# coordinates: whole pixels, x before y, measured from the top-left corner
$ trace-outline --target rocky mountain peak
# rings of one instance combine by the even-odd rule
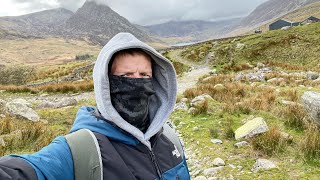
[[[74,34],[74,33],[88,36],[91,40],[97,42],[101,44],[105,44],[107,40],[108,40],[116,34],[120,32],[129,32],[133,34],[139,38],[146,41],[151,41],[147,34],[143,32],[132,24],[126,19],[118,14],[109,7],[105,5],[91,1],[86,1],[82,7],[78,9],[76,13],[69,19],[67,21],[65,25],[65,31],[70,34]]]

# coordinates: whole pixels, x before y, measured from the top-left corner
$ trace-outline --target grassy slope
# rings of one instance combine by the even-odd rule
[[[20,39],[12,40],[0,39],[0,54],[1,64],[18,64],[37,65],[60,64],[68,62],[75,60],[75,56],[78,55],[88,54],[92,55],[97,56],[98,52],[100,51],[101,47],[90,45],[85,42],[78,41],[68,40],[53,38],[47,39],[26,39],[28,40]]]
[[[259,88],[260,83],[253,85],[246,83],[233,83],[230,77],[235,72],[246,70],[245,64],[249,63],[255,65],[261,62],[274,69],[290,72],[296,72],[312,70],[319,73],[320,55],[319,42],[320,23],[294,28],[287,31],[280,30],[231,40],[219,41],[217,46],[206,48],[210,42],[188,47],[180,53],[191,61],[199,61],[201,52],[216,54],[210,64],[226,75],[210,78],[207,82],[199,81],[198,87],[186,91],[183,95],[191,100],[194,96],[204,93],[210,94],[215,100],[213,104],[209,105],[210,113],[193,116],[181,111],[174,112],[171,118],[178,127],[183,136],[187,148],[191,148],[199,161],[198,163],[209,169],[214,158],[219,157],[225,160],[227,164],[244,166],[242,170],[232,169],[227,166],[216,176],[228,178],[230,173],[237,179],[317,179],[320,175],[320,161],[319,157],[308,162],[304,157],[305,149],[301,148],[301,144],[308,136],[308,130],[303,128],[301,124],[292,124],[291,119],[303,119],[304,115],[299,108],[293,109],[283,106],[280,102],[284,99],[299,102],[301,95],[309,89],[303,86],[313,87],[312,91],[320,91],[320,85],[304,79],[304,86],[295,83],[295,78],[288,78],[281,84],[265,84],[268,86],[274,86],[274,88]],[[268,143],[261,145],[264,150],[254,150],[252,141],[249,147],[237,149],[232,145],[238,141],[228,136],[228,132],[236,130],[241,125],[241,121],[250,116],[263,117],[270,128],[275,128],[275,133],[267,136],[277,136],[277,132],[285,132],[293,137],[293,143],[280,143],[282,140],[274,144]],[[257,157],[273,160],[277,163],[278,169],[256,173],[251,173],[251,169]],[[215,137],[223,140],[223,145],[214,145],[209,141]],[[227,88],[219,91],[213,88],[215,84],[222,84]],[[256,140],[256,144],[260,141],[270,142],[262,137]],[[242,50],[235,47],[240,43],[245,45]],[[190,59],[190,53],[197,56]],[[242,105],[236,106],[239,101]],[[319,149],[319,142],[316,142],[317,146]],[[200,130],[194,130],[195,126]],[[319,141],[319,133],[317,133],[318,141]]]

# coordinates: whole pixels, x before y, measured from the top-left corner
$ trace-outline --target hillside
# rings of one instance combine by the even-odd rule
[[[87,54],[96,56],[102,47],[90,45],[88,43],[81,41],[60,39],[58,38],[36,39],[23,39],[20,37],[15,37],[11,39],[13,40],[0,39],[0,65],[15,65],[19,64],[35,66],[36,64],[37,66],[50,65],[61,64],[74,61],[77,55],[82,55]]]
[[[32,36],[36,37],[51,36],[58,34],[59,29],[74,13],[64,8],[59,8],[57,9],[47,10],[20,16],[6,17],[0,17],[0,28],[5,30],[9,32],[14,32],[20,34],[23,36]]]
[[[282,1],[276,0],[269,0],[259,6],[245,18],[241,21],[239,27],[238,27],[229,35],[235,35],[242,34],[260,26],[275,20],[276,19],[296,10],[302,8],[307,5],[311,4],[315,2],[319,2],[319,0],[280,0]]]
[[[214,22],[206,21],[171,21],[166,23],[148,26],[144,27],[151,35],[157,37],[162,40],[170,44],[173,44],[189,42],[194,42],[221,37],[232,30],[232,28],[240,22],[241,18],[231,19],[227,20]]]

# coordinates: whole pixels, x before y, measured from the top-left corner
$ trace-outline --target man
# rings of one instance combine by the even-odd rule
[[[101,168],[101,176],[105,179],[115,180],[130,179],[190,179],[185,157],[177,151],[177,146],[170,136],[165,135],[163,127],[174,107],[176,96],[176,74],[171,63],[152,48],[137,39],[129,33],[120,33],[109,41],[99,54],[93,71],[94,87],[97,107],[83,107],[79,109],[76,119],[70,133],[74,134],[88,128],[95,135]],[[70,145],[70,141],[64,137],[58,137],[50,144],[32,155],[11,155],[0,159],[0,179],[67,179],[75,179],[76,173],[90,170],[78,168],[77,160],[88,156],[86,152],[77,157]],[[76,138],[82,144],[88,143],[80,138]],[[77,149],[84,150],[89,146],[85,146]]]

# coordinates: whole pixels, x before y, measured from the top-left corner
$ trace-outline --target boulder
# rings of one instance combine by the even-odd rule
[[[264,73],[258,72],[254,73],[248,73],[247,75],[247,79],[251,82],[263,82],[265,81],[265,77]]]
[[[40,119],[39,115],[30,107],[32,105],[25,100],[21,99],[17,99],[10,102],[6,103],[6,108],[7,110],[10,114],[18,117],[21,118],[33,121],[34,122],[38,122]]]
[[[251,170],[253,172],[258,172],[260,170],[267,170],[275,168],[277,168],[277,167],[273,162],[266,159],[257,159],[256,163],[253,166]]]
[[[320,124],[320,93],[316,92],[308,91],[306,92],[305,92],[301,98],[301,102],[305,108],[309,113],[311,117],[316,123]]]
[[[192,107],[199,108],[203,107],[206,102],[206,101],[210,100],[214,100],[213,99],[210,95],[206,94],[201,94],[203,95],[198,96],[193,99],[192,98],[191,105]]]
[[[213,165],[216,166],[225,166],[225,162],[220,158],[215,158],[213,161]]]
[[[235,131],[235,139],[238,140],[242,138],[247,139],[256,135],[259,134],[263,133],[268,131],[268,127],[266,123],[263,118],[257,117],[259,118],[255,118],[247,122],[242,126]]]

